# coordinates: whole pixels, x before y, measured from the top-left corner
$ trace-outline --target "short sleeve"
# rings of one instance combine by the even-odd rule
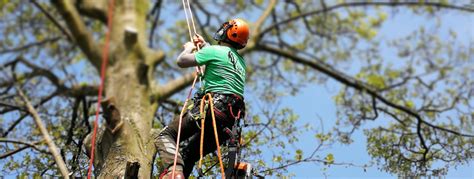
[[[196,61],[199,65],[205,65],[210,61],[213,59],[214,53],[214,47],[210,46],[207,46],[203,48],[202,49],[195,53],[195,57]]]

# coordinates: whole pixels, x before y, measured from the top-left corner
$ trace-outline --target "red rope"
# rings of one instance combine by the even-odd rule
[[[112,20],[114,5],[114,0],[110,0],[109,2],[108,15],[108,23],[107,21],[108,30],[106,34],[105,43],[103,50],[102,58],[101,75],[101,80],[99,88],[98,96],[98,100],[97,104],[95,117],[93,135],[92,134],[91,154],[90,161],[89,165],[87,178],[90,179],[91,177],[94,158],[95,148],[95,142],[98,124],[99,116],[100,105],[102,97],[104,83],[105,77],[105,73],[108,60],[109,45],[110,39],[110,32],[112,28]]]

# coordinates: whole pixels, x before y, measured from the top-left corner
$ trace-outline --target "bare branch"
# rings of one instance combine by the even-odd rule
[[[59,88],[63,88],[64,87],[63,80],[61,80],[50,70],[42,68],[36,65],[25,59],[24,58],[23,56],[18,56],[17,58],[19,62],[23,63],[24,64],[28,67],[32,69],[36,75],[45,77],[50,81],[56,86]]]
[[[44,14],[45,14],[48,19],[64,34],[68,40],[68,41],[72,41],[73,38],[72,37],[68,31],[62,27],[56,19],[35,0],[31,0],[32,3]]]
[[[222,22],[222,20],[220,16],[218,15],[220,14],[216,14],[209,11],[204,7],[205,6],[200,3],[202,2],[196,1],[192,1],[193,4],[196,4],[197,9],[203,12],[206,16],[206,22],[202,25],[205,26],[209,26],[210,24],[211,17],[215,17],[218,21],[218,22]],[[199,16],[196,16],[197,19],[199,19]]]
[[[325,7],[325,8],[301,14],[297,16],[291,17],[285,20],[275,23],[261,31],[261,35],[269,32],[273,29],[281,25],[289,23],[301,18],[318,14],[322,13],[326,13],[340,8],[347,7],[353,7],[376,6],[392,6],[390,7],[399,6],[428,6],[440,8],[459,10],[459,11],[474,12],[474,9],[467,7],[457,6],[449,4],[440,3],[434,2],[402,2],[393,1],[389,2],[354,2],[340,3],[333,6]]]
[[[16,120],[15,121],[2,135],[4,137],[6,137],[21,121],[29,115],[27,114],[23,114],[21,117]],[[56,92],[55,92],[50,95],[45,97],[44,99],[40,100],[40,102],[38,104],[34,105],[35,108],[49,101],[54,97],[58,95]],[[13,111],[12,109],[8,109],[0,112],[0,114],[3,114],[7,112]]]
[[[25,109],[19,106],[11,104],[1,101],[0,102],[0,106],[4,106],[9,108],[9,110],[16,110],[25,111]],[[0,114],[2,114],[6,112],[0,111]]]
[[[342,72],[336,70],[331,67],[320,60],[316,62],[296,55],[295,53],[282,50],[278,48],[273,47],[263,44],[258,44],[257,50],[265,51],[271,53],[285,57],[291,60],[296,63],[305,65],[323,73],[342,83],[359,91],[363,91],[377,99],[386,105],[403,112],[417,119],[421,123],[427,124],[429,126],[440,130],[454,134],[465,137],[474,137],[474,135],[470,134],[466,134],[455,131],[430,124],[430,123],[422,119],[421,115],[409,108],[395,103],[386,98],[382,95],[377,92],[377,90],[366,84],[351,77],[346,75]]]
[[[58,93],[56,92],[54,92],[40,100],[40,102],[33,106],[36,108],[41,105],[49,101],[54,97],[58,95]],[[11,111],[17,110],[19,109],[11,108],[9,109],[5,109],[1,111],[0,110],[0,114],[4,114]],[[17,123],[16,121],[9,129],[5,132],[3,137],[5,137],[11,129],[12,131],[13,129]],[[17,120],[20,120],[25,117],[26,117],[26,115],[21,117]],[[26,111],[26,109],[23,108],[21,109]]]
[[[47,151],[42,150],[36,146],[44,141],[40,141],[34,142],[32,143],[19,140],[8,139],[4,138],[0,138],[0,142],[5,143],[13,143],[25,145],[14,150],[8,152],[4,154],[0,155],[0,159],[3,159],[9,156],[11,156],[17,153],[29,148],[33,148],[33,149],[43,153],[50,153]]]
[[[157,0],[157,1],[153,7],[151,13],[151,15],[154,15],[154,20],[153,18],[152,24],[149,35],[149,47],[152,48],[153,46],[153,41],[155,32],[158,22],[160,18],[162,2],[162,0]]]
[[[66,141],[65,143],[66,145],[70,145],[70,144],[73,140],[74,130],[76,127],[76,120],[78,116],[79,104],[81,100],[80,96],[79,98],[78,96],[75,100],[74,98],[74,103],[72,109],[71,123],[67,133]]]
[[[19,87],[15,86],[19,94],[23,100],[29,112],[33,117],[36,124],[41,132],[46,143],[47,143],[50,150],[64,178],[69,179],[69,173],[65,164],[65,163],[59,153],[59,150],[56,145],[55,145],[42,121],[39,116],[37,112],[31,104],[28,99]]]
[[[424,137],[421,130],[422,126],[422,122],[423,121],[419,120],[417,122],[417,134],[420,140],[420,144],[421,143],[424,150],[423,151],[423,161],[427,161],[427,155],[429,151],[429,149],[426,144]]]
[[[57,88],[57,94],[62,94],[68,96],[76,97],[81,96],[93,96],[97,95],[98,87],[99,86],[91,85],[77,85],[70,87],[66,86],[65,82],[52,72],[51,70],[45,69],[34,64],[27,60],[22,56],[18,56],[16,59],[17,62],[21,62],[22,63],[33,70],[33,72],[31,73],[26,74],[25,77],[30,78],[36,76],[41,76],[45,77],[54,84]],[[14,82],[12,81],[11,80],[10,84]],[[5,85],[7,84],[3,84],[1,85]]]
[[[300,163],[309,162],[317,162],[327,164],[327,161],[324,159],[316,158],[315,155],[321,148],[323,146],[324,142],[322,142],[318,144],[318,145],[313,151],[311,154],[304,158],[299,160],[291,160],[286,162],[286,164],[283,164],[276,167],[270,168],[268,168],[264,170],[259,171],[258,173],[266,173],[270,171],[274,171],[288,168],[290,166],[295,165]],[[357,165],[352,163],[336,162],[335,163],[331,163],[330,165],[334,165],[349,166],[365,168],[366,167],[370,167],[366,165],[360,166],[362,165]]]
[[[55,37],[53,38],[49,38],[38,42],[34,42],[29,44],[23,45],[23,46],[10,49],[6,49],[0,50],[0,54],[16,52],[18,52],[29,49],[30,48],[38,46],[41,46],[45,44],[55,42],[59,40],[61,38],[59,37]]]

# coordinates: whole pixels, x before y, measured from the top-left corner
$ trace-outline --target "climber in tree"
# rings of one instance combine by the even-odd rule
[[[224,132],[224,128],[231,128],[237,120],[236,116],[239,112],[243,115],[245,108],[243,95],[246,77],[246,66],[244,58],[236,51],[245,47],[249,38],[249,28],[246,22],[240,19],[234,19],[224,23],[215,34],[214,38],[218,43],[218,45],[208,45],[200,35],[196,35],[192,42],[188,42],[184,45],[184,49],[177,59],[177,65],[182,68],[205,65],[205,70],[203,76],[203,91],[198,91],[193,99],[194,103],[191,109],[185,113],[182,120],[181,133],[181,137],[182,141],[189,139],[189,143],[182,148],[177,160],[177,165],[175,169],[175,178],[179,178],[188,177],[191,173],[195,164],[199,159],[200,135],[200,101],[204,94],[210,93],[213,97],[214,111],[216,119],[219,142],[222,144],[230,137],[228,133]],[[173,120],[168,126],[166,126],[155,140],[159,155],[166,169],[162,173],[160,178],[171,178],[175,152],[179,118]],[[215,138],[213,132],[210,108],[206,113],[204,141],[204,155],[211,153],[216,150]],[[197,46],[202,47],[199,51],[193,53]]]

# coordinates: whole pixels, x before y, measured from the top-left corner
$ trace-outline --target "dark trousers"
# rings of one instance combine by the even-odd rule
[[[192,109],[187,111],[183,116],[181,128],[181,132],[180,141],[188,141],[185,146],[182,147],[178,155],[177,164],[182,165],[184,168],[183,174],[187,177],[191,174],[195,163],[199,160],[200,144],[200,136],[201,131],[200,127],[201,123],[200,118],[201,115],[199,111],[200,107],[200,101],[202,96],[198,95],[193,100],[194,103]],[[217,130],[220,146],[231,137],[224,131],[225,127],[231,129],[236,121],[233,115],[237,115],[240,109],[242,117],[244,110],[244,101],[234,95],[212,94],[214,101],[214,110]],[[155,144],[158,149],[159,155],[165,167],[172,167],[176,148],[176,140],[178,132],[179,122],[179,115],[167,126],[163,130],[155,140]],[[217,148],[214,135],[214,131],[212,123],[210,105],[206,113],[203,151],[204,149],[204,155],[214,152]],[[230,111],[232,108],[232,113]]]

